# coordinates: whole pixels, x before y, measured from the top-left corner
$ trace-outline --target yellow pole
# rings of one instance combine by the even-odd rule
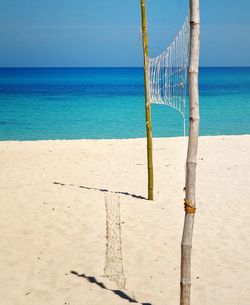
[[[148,41],[147,30],[146,7],[146,0],[141,0],[141,8],[142,30],[143,51],[144,59],[144,75],[145,97],[145,105],[146,123],[147,145],[147,155],[148,177],[148,200],[153,200],[153,166],[152,143],[152,125],[151,118],[150,95],[150,76],[148,56]]]

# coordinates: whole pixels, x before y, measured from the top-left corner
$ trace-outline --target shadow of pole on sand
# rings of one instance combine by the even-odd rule
[[[77,186],[72,184],[68,184],[57,182],[53,182],[53,184],[63,186],[74,186],[85,189],[89,190],[93,190],[103,192],[111,192],[111,191],[107,189],[103,189],[99,188],[85,186],[81,185]],[[112,193],[119,194],[130,196],[134,198],[140,199],[147,200],[147,198],[139,195],[133,194],[126,192],[116,191]]]
[[[72,274],[85,279],[89,282],[93,284],[95,284],[101,288],[112,292],[116,295],[123,299],[124,299],[131,303],[135,303],[143,305],[153,305],[150,303],[141,303],[139,302],[135,299],[131,297],[127,294],[124,292],[120,290],[112,289],[107,288],[102,282],[98,282],[94,276],[88,276],[84,274],[80,274],[75,271],[70,271],[71,273]]]

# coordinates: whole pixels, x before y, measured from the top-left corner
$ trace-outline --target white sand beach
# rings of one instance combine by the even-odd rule
[[[147,177],[145,139],[121,140],[80,140],[64,141],[0,142],[0,160],[1,164],[0,187],[1,196],[0,227],[1,250],[0,261],[0,304],[8,305],[118,305],[136,301],[140,304],[157,305],[179,305],[180,259],[180,247],[184,214],[183,204],[184,170],[186,144],[183,138],[154,139],[155,198],[153,202],[143,199],[147,194]],[[243,136],[229,136],[201,137],[199,143],[197,175],[197,211],[194,230],[192,258],[192,289],[191,300],[193,305],[250,305],[250,135]],[[104,195],[115,191],[120,198],[122,262],[126,279],[126,289],[122,290],[104,275],[106,236],[106,213]]]

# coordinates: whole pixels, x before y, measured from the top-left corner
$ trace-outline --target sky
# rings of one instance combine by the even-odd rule
[[[140,1],[136,0],[36,0],[0,0],[0,67],[121,67],[126,66],[135,67],[143,65],[142,57]],[[201,6],[201,45],[200,66],[250,66],[250,0],[200,0]],[[149,55],[153,57],[160,54],[176,36],[188,12],[188,0],[147,0],[148,29],[149,39]]]

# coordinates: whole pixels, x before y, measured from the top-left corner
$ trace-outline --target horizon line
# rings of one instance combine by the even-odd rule
[[[115,69],[128,68],[136,68],[140,69],[145,67],[142,66],[12,66],[1,67],[0,65],[0,69],[105,69],[110,68]],[[203,66],[199,66],[199,68],[250,68],[250,65],[245,65],[247,66],[241,65],[230,66],[224,65],[220,66],[214,65],[216,66],[211,66],[201,65]]]

